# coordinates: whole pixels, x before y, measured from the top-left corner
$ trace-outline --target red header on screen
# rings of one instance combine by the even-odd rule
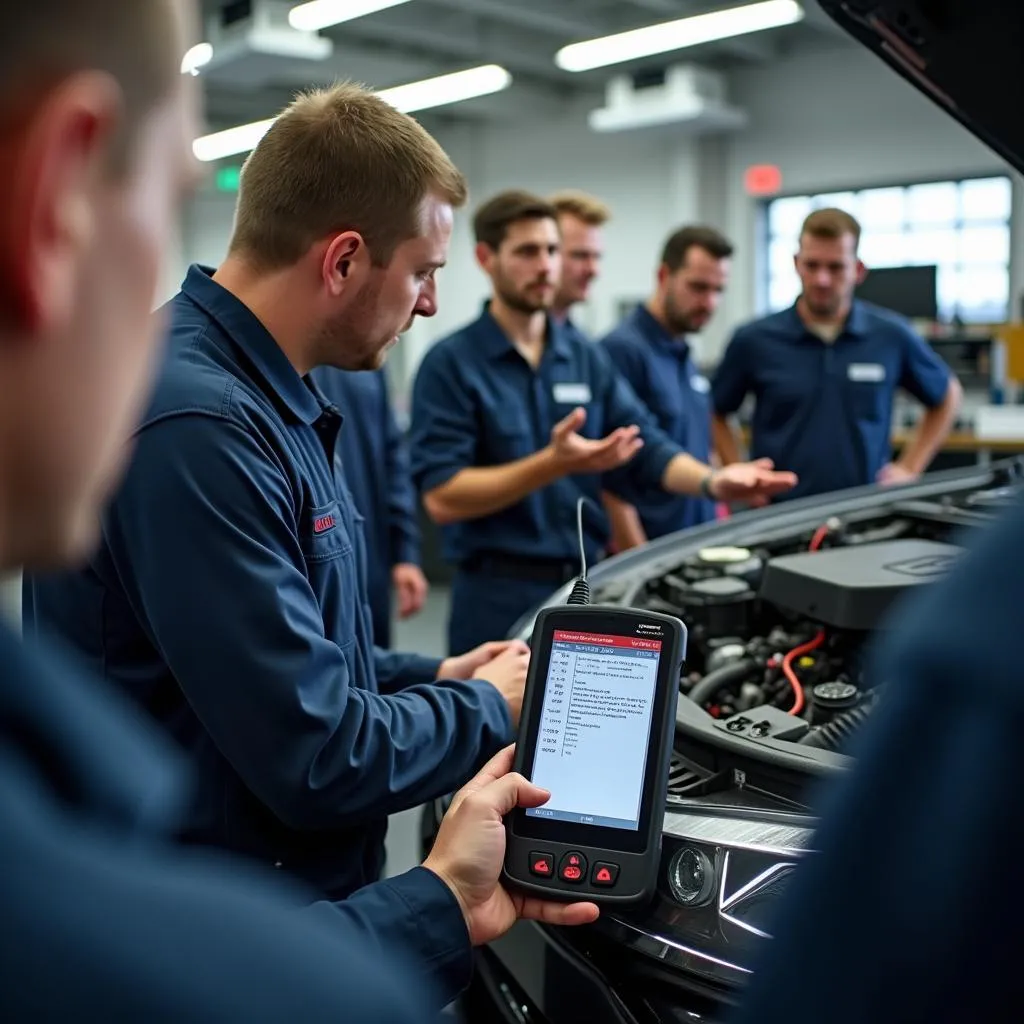
[[[662,647],[662,641],[644,638],[619,636],[603,635],[556,630],[553,637],[554,642],[581,643],[624,648],[660,651]]]

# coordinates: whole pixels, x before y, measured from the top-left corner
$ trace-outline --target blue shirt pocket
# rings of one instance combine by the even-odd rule
[[[531,428],[525,408],[519,402],[505,401],[486,408],[485,419],[485,463],[499,464],[517,459],[533,453],[535,449]]]

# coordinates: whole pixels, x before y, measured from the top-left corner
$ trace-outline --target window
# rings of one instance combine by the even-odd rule
[[[863,231],[859,253],[868,267],[892,267],[935,264],[937,268],[937,302],[940,320],[948,322],[956,318],[966,323],[1002,322],[1009,313],[1011,182],[1006,176],[779,198],[766,203],[766,249],[761,258],[765,273],[760,305],[772,311],[787,307],[797,299],[800,287],[792,263],[803,218],[815,209],[831,206],[846,210],[860,221]]]

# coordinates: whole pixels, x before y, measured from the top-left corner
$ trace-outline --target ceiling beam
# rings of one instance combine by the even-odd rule
[[[508,33],[482,33],[473,26],[463,26],[460,31],[446,31],[419,27],[415,25],[390,25],[376,24],[370,19],[363,19],[346,26],[345,36],[351,41],[364,41],[376,44],[378,50],[400,51],[420,56],[436,57],[443,56],[471,64],[499,63],[513,73],[520,72],[555,82],[565,82],[566,75],[550,59],[533,53],[528,45],[520,47],[508,38]],[[496,40],[501,40],[501,45],[495,45]]]
[[[429,0],[434,5],[462,11],[508,24],[520,26],[536,32],[540,31],[571,40],[601,35],[606,32],[608,26],[595,24],[589,19],[580,17],[574,18],[535,7],[525,5],[521,0]]]

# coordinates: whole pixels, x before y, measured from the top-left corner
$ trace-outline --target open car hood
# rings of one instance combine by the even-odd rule
[[[1024,171],[1024,82],[1021,77],[1021,65],[1024,60],[1024,2],[1020,0],[818,0],[820,6],[841,26],[942,107],[1016,169]]]

